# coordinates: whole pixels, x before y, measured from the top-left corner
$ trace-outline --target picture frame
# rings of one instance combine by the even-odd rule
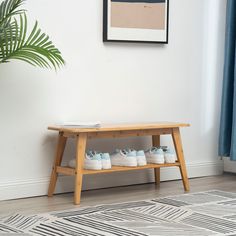
[[[149,43],[168,44],[169,15],[169,0],[103,0],[103,42],[114,42],[137,43]]]

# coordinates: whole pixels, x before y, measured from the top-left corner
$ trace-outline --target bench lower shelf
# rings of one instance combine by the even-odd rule
[[[165,167],[180,166],[180,164],[179,162],[175,162],[175,163],[155,164],[148,164],[144,166],[131,167],[119,166],[112,166],[112,168],[111,169],[97,170],[88,170],[84,169],[83,172],[83,174],[98,174],[116,172],[127,171],[132,170],[136,170],[149,169]],[[75,170],[74,168],[59,166],[56,167],[56,172],[59,173],[66,175],[76,175]]]

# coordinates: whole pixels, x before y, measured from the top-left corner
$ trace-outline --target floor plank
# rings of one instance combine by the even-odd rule
[[[116,203],[128,201],[144,200],[171,195],[180,194],[184,193],[182,182],[178,180],[179,181],[173,181],[161,182],[160,187],[156,186],[154,183],[122,187],[85,191],[82,192],[81,205],[77,206],[73,204],[73,194],[71,193],[54,195],[51,199],[46,196],[14,200],[4,201],[0,201],[0,216],[13,214],[15,213],[30,214],[43,213],[45,212],[62,210],[95,205],[102,204]],[[223,174],[225,175],[190,179],[190,184],[191,192],[196,192],[216,189],[226,191],[236,192],[235,184],[236,182],[236,174]]]

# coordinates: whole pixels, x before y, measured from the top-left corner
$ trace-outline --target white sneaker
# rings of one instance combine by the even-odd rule
[[[75,168],[76,166],[76,159],[72,159],[68,162],[68,166],[72,168]]]
[[[168,163],[175,163],[176,161],[176,156],[173,150],[169,149],[167,149],[164,153],[165,162]]]
[[[137,159],[134,151],[130,152],[129,152],[125,150],[116,150],[116,152],[115,153],[111,155],[111,164],[115,166],[137,166]]]
[[[147,161],[147,163],[160,164],[164,164],[165,160],[164,158],[164,154],[163,150],[159,148],[154,147],[145,152],[146,157]]]
[[[147,160],[145,154],[143,150],[140,150],[136,152],[136,154],[137,162],[138,166],[143,166],[147,165]]]
[[[100,155],[102,164],[102,169],[111,169],[111,161],[109,153],[103,153],[95,151],[88,151],[88,154],[92,155],[96,155],[96,154]]]
[[[101,157],[102,167],[102,169],[111,169],[111,161],[109,153],[100,153]]]
[[[109,153],[99,153],[95,151],[90,151],[86,153],[84,163],[84,169],[100,170],[103,169],[111,169],[111,162]],[[68,164],[69,166],[74,168],[76,164],[76,160],[74,159],[72,160],[70,160]]]
[[[135,151],[137,150],[131,149],[126,150],[129,152],[133,152],[134,155],[136,155],[137,163],[138,166],[143,166],[147,165],[147,162],[145,154],[143,150]]]
[[[95,170],[101,170],[102,168],[102,162],[101,155],[99,154],[93,154],[89,153],[89,154],[86,153],[84,161],[84,169]],[[70,160],[68,164],[69,166],[70,167],[75,168],[76,164],[76,160],[74,159],[72,160]]]

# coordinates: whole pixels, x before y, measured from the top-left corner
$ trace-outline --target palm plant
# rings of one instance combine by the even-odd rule
[[[19,9],[25,0],[4,0],[0,5],[0,63],[6,63],[13,59],[18,59],[26,62],[32,65],[47,68],[52,68],[52,67],[56,69],[60,67],[65,63],[62,57],[60,52],[53,44],[49,39],[49,37],[38,28],[38,23],[36,21],[32,30],[28,35],[27,30],[27,17],[24,9]]]

